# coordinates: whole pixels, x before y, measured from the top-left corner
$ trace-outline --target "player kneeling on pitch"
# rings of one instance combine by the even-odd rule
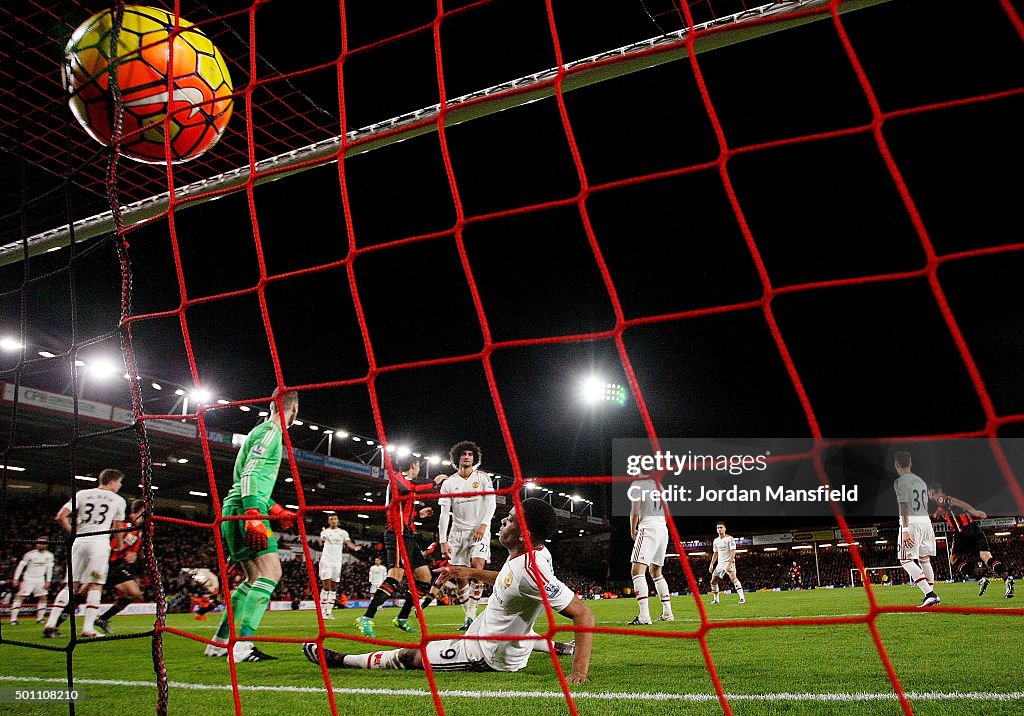
[[[592,627],[595,623],[593,614],[566,585],[554,575],[550,553],[543,542],[557,531],[557,517],[551,505],[539,499],[529,499],[522,502],[522,517],[534,548],[528,551],[515,507],[501,522],[499,541],[510,553],[500,572],[453,566],[446,568],[450,575],[476,579],[493,587],[493,592],[485,609],[469,628],[465,638],[430,641],[424,649],[433,671],[519,671],[527,665],[530,656],[538,644],[546,645],[546,641],[539,639],[506,640],[509,636],[536,637],[535,624],[545,612],[542,590],[553,610],[572,620],[576,627]],[[403,669],[424,669],[423,654],[419,649],[406,648],[353,655],[345,655],[308,642],[302,647],[308,659],[319,666],[322,650],[324,661],[329,668]],[[581,684],[587,682],[592,644],[592,632],[580,631],[576,635],[571,672],[566,676],[569,684]],[[504,637],[505,641],[480,639],[487,636]]]

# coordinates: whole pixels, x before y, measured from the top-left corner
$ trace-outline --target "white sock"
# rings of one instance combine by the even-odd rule
[[[10,616],[10,620],[12,624],[16,622],[18,617],[18,612],[21,605],[23,603],[21,599],[16,597],[13,602],[11,607]]]
[[[714,583],[711,588],[714,602],[719,600],[719,595],[720,591],[718,583]]]
[[[69,589],[66,587],[60,591],[55,599],[54,604],[47,621],[46,627],[51,629],[55,627],[60,615],[70,598]]]
[[[921,567],[915,561],[903,561],[902,566],[909,576],[913,584],[919,588],[925,595],[929,594],[933,589],[929,586],[928,581]]]
[[[740,599],[744,599],[743,589],[741,582],[737,579],[732,582],[735,589]]]
[[[331,599],[331,592],[323,588],[320,593],[320,599],[321,611],[324,617],[325,618],[330,617],[333,605],[333,599]]]
[[[632,577],[633,590],[639,607],[639,617],[640,621],[650,621],[650,614],[648,600],[649,592],[645,573]]]
[[[662,615],[667,617],[673,615],[671,603],[671,597],[667,581],[663,576],[654,580],[654,585],[660,599],[662,607]]]
[[[327,615],[330,616],[333,614],[333,609],[335,605],[337,594],[337,592],[333,590],[328,593],[328,610]]]
[[[477,611],[483,592],[483,584],[479,582],[471,582],[470,585],[472,589],[469,602],[469,611],[468,616],[474,620],[476,617]]]
[[[99,610],[101,594],[100,590],[88,590],[86,597],[86,605],[82,630],[84,632],[90,632],[94,630],[94,624]]]
[[[463,605],[464,614],[467,619],[475,619],[477,604],[479,603],[473,601],[473,596],[475,592],[475,583],[471,580],[462,591]]]
[[[40,598],[37,604],[36,615],[37,620],[42,620],[46,615],[47,599],[44,595],[44,597]]]
[[[921,568],[930,588],[934,587],[935,580],[933,568],[929,560],[921,560],[920,563]]]
[[[378,670],[376,669],[404,670],[406,667],[399,659],[400,648],[388,651],[379,651],[366,654],[348,655],[344,656],[344,663],[346,666]]]

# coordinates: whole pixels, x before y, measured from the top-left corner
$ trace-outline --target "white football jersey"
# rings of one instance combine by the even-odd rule
[[[333,528],[324,527],[320,534],[323,544],[322,549],[321,560],[334,561],[340,561],[342,557],[345,544],[351,540],[348,532],[341,528]]]
[[[14,579],[18,580],[47,582],[51,580],[54,563],[54,555],[48,550],[41,551],[34,549],[25,553],[15,570]]]
[[[113,491],[99,488],[90,488],[78,492],[75,498],[77,505],[77,513],[75,520],[77,527],[77,534],[76,539],[86,538],[90,540],[109,540],[113,520],[124,521],[126,509],[126,500]],[[63,507],[68,510],[72,510],[72,503],[70,499]]]
[[[721,565],[727,564],[730,560],[730,553],[736,549],[736,542],[734,537],[728,535],[724,538],[716,537],[713,542],[713,550],[718,554],[718,564]]]
[[[372,565],[369,569],[369,581],[371,585],[378,586],[384,581],[387,575],[387,568],[382,565]]]
[[[496,508],[495,495],[477,495],[462,497],[456,496],[462,493],[494,490],[490,477],[479,471],[475,470],[468,478],[463,478],[457,473],[448,477],[441,485],[439,503],[442,507],[446,505],[450,507],[452,516],[451,530],[473,530],[485,523],[489,527]]]
[[[894,486],[898,503],[907,504],[908,517],[929,517],[927,486],[923,479],[913,473],[907,473],[895,479]]]
[[[467,635],[490,636],[529,636],[535,634],[534,627],[539,617],[544,614],[544,605],[540,589],[530,566],[535,565],[541,576],[544,591],[553,610],[558,612],[567,607],[576,595],[554,575],[550,552],[542,546],[530,552],[520,554],[507,560],[496,578],[492,594],[484,610],[467,631]],[[533,648],[533,640],[511,640],[493,641],[481,640],[479,643],[487,664],[497,671],[516,671],[525,667]]]
[[[658,496],[652,494],[660,489],[655,480],[649,478],[633,481],[629,489],[629,494],[642,498],[635,501],[631,500],[631,512],[639,517],[638,526],[653,526],[657,524],[665,524],[665,518],[662,501]]]

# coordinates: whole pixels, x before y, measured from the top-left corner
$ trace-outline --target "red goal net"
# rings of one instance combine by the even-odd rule
[[[233,78],[234,114],[220,143],[192,162],[167,165],[134,163],[93,141],[71,115],[61,79],[64,48],[75,28],[103,6],[18,0],[0,7],[0,150],[7,195],[0,208],[0,338],[11,336],[0,365],[4,390],[3,519],[10,521],[11,480],[60,467],[61,489],[81,490],[84,469],[133,463],[149,516],[141,556],[155,585],[166,585],[180,561],[175,543],[213,544],[210,567],[231,585],[220,514],[238,441],[279,390],[300,392],[299,423],[286,433],[277,494],[298,516],[296,605],[319,592],[311,540],[325,511],[359,526],[394,518],[406,502],[437,500],[438,493],[408,494],[384,506],[378,485],[402,483],[396,447],[412,443],[435,475],[449,446],[466,437],[481,444],[502,514],[541,492],[580,540],[616,532],[610,499],[612,438],[646,438],[655,448],[668,436],[803,437],[818,441],[806,457],[824,483],[826,438],[923,443],[943,439],[987,439],[991,461],[1007,489],[1009,514],[1024,514],[1020,457],[1001,441],[1024,436],[1024,392],[1015,369],[1024,357],[1019,279],[1024,260],[1019,232],[1024,20],[1011,0],[963,2],[651,0],[609,3],[477,0],[384,6],[379,3],[175,2],[163,9],[198,26],[221,51]],[[696,616],[680,629],[596,625],[595,662],[604,637],[628,636],[694,646],[712,698],[727,715],[744,699],[716,661],[715,635],[810,627],[860,628],[899,708],[914,712],[908,688],[879,623],[917,607],[892,604],[866,581],[862,612],[714,619],[700,597],[703,580],[687,555],[688,518],[668,520],[673,564]],[[428,626],[415,639],[370,638],[318,616],[293,632],[258,631],[255,643],[336,645],[348,651],[426,646],[453,633]],[[209,634],[169,620],[161,587],[151,636],[160,713],[176,700],[175,654],[212,643]],[[546,692],[558,691],[573,715],[593,690],[614,701],[616,689],[570,687],[568,667],[553,654]],[[120,353],[125,381],[114,398],[99,398],[91,367],[104,347]],[[579,407],[575,385],[590,374],[614,383],[622,404],[612,411]],[[424,688],[436,713],[463,712],[465,694],[426,664]],[[348,713],[337,676],[322,661],[319,684],[287,679],[281,686],[318,693],[333,714]],[[228,658],[229,685],[236,713],[260,711],[249,694],[263,688]],[[65,650],[1,631],[0,646],[8,665],[41,648]],[[938,613],[997,615],[1016,625],[1024,610],[944,603]],[[569,635],[545,599],[537,637],[549,644]],[[75,664],[96,645],[73,640],[67,651],[68,687],[76,682]],[[838,509],[828,523],[854,544],[854,527]],[[869,567],[853,547],[843,579]],[[917,691],[937,690],[941,683],[916,680]],[[28,675],[3,666],[0,679]]]

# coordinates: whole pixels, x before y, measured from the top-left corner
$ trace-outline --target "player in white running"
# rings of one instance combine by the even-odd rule
[[[387,568],[383,565],[381,557],[374,558],[374,563],[369,569],[369,580],[370,588],[369,592],[371,596],[376,592],[387,576]]]
[[[657,621],[674,622],[669,586],[662,572],[668,541],[668,531],[662,501],[658,493],[660,487],[654,479],[646,476],[631,483],[627,493],[631,502],[630,527],[634,545],[631,557],[631,572],[634,593],[639,607],[639,615],[628,624],[633,625],[647,625],[652,623],[649,606],[649,590],[646,577],[648,568],[662,606],[662,612]]]
[[[99,487],[79,491],[74,498],[76,511],[72,516],[72,500],[67,501],[54,518],[70,535],[74,526],[74,539],[71,549],[70,566],[72,589],[64,588],[55,599],[44,633],[46,637],[58,636],[56,625],[61,613],[67,605],[73,609],[71,594],[84,594],[86,606],[81,635],[85,637],[99,636],[94,628],[103,588],[107,579],[112,539],[120,545],[124,524],[126,508],[125,499],[116,493],[121,489],[124,473],[114,469],[104,469],[99,476]]]
[[[16,590],[10,612],[10,625],[17,626],[19,610],[25,598],[37,598],[36,611],[37,623],[42,623],[46,617],[47,595],[51,585],[54,562],[54,554],[48,550],[48,538],[40,535],[35,542],[35,549],[26,552],[16,567],[12,582],[12,585]]]
[[[553,572],[551,557],[543,542],[557,530],[558,519],[551,505],[537,498],[522,501],[522,515],[534,549],[527,551],[517,511],[514,507],[502,521],[498,539],[510,554],[499,573],[451,565],[441,576],[471,577],[493,586],[493,593],[484,610],[467,631],[466,638],[429,641],[424,648],[407,648],[353,655],[342,654],[313,643],[304,644],[303,651],[309,660],[320,666],[321,654],[327,668],[404,669],[424,669],[424,652],[434,673],[442,671],[519,671],[525,667],[533,651],[541,651],[534,644],[548,642],[536,638],[535,624],[545,613],[545,600],[553,610],[572,620],[575,627],[590,628],[595,624],[593,613]],[[593,634],[589,631],[576,631],[576,645],[564,653],[573,655],[572,667],[565,679],[570,684],[584,684],[588,679]]]
[[[481,571],[490,559],[490,524],[497,506],[494,494],[483,495],[457,496],[469,492],[493,491],[493,485],[490,478],[478,469],[482,458],[480,449],[474,442],[464,441],[452,446],[449,456],[453,465],[457,466],[457,472],[446,479],[441,487],[439,533],[442,553],[452,566],[464,566]],[[462,577],[457,577],[465,598],[463,605],[466,620],[460,630],[465,632],[474,621],[484,585],[472,577],[467,583]]]
[[[745,604],[745,597],[741,582],[738,578],[736,566],[736,539],[727,534],[726,527],[722,521],[716,525],[717,536],[714,540],[712,546],[713,550],[708,570],[711,574],[712,604],[720,604],[720,595],[719,582],[726,577],[730,579],[739,597],[738,604]]]
[[[363,548],[352,541],[348,532],[340,527],[339,517],[334,513],[328,516],[328,525],[322,529],[320,535],[322,542],[322,550],[319,565],[319,576],[322,581],[322,589],[320,593],[320,604],[324,620],[334,620],[332,613],[337,595],[336,591],[340,578],[343,561],[343,552],[346,545],[351,551],[359,551]]]
[[[922,591],[924,598],[919,607],[929,607],[940,603],[940,599],[934,591],[934,572],[929,558],[936,555],[936,543],[928,508],[928,491],[926,482],[912,472],[912,455],[906,451],[898,451],[895,455],[895,468],[898,476],[894,483],[899,510],[900,538],[898,554],[901,564],[910,577],[912,583]]]

